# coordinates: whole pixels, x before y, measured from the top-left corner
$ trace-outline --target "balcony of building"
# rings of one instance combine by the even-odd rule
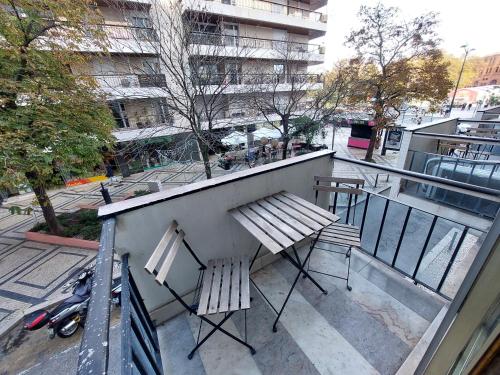
[[[254,74],[240,73],[236,72],[234,73],[217,73],[209,74],[204,77],[200,75],[199,80],[199,84],[205,87],[204,94],[209,94],[210,92],[223,89],[225,94],[238,94],[262,92],[282,92],[316,90],[323,88],[323,75],[319,74],[298,73],[296,74]]]
[[[219,56],[235,57],[236,58],[244,56],[245,58],[256,59],[277,60],[286,58],[289,61],[304,61],[311,64],[324,62],[324,58],[325,50],[323,46],[317,44],[261,38],[256,37],[236,36],[213,33],[196,32],[192,33],[191,42],[193,45],[193,52],[202,56],[207,56],[215,54]]]
[[[316,195],[313,189],[314,177],[336,175],[363,162],[334,156],[333,151],[321,151],[102,207],[99,212],[104,222],[96,271],[97,277],[79,357],[79,374],[108,373],[108,369],[125,374],[259,374],[277,372],[287,374],[412,374],[422,358],[457,295],[463,283],[468,284],[471,266],[479,255],[492,250],[491,238],[499,235],[497,226],[491,233],[491,222],[470,221],[466,218],[452,219],[448,210],[430,211],[418,206],[412,206],[365,188],[356,198],[350,199],[342,193],[329,195],[323,192]],[[165,287],[159,284],[143,268],[172,221],[176,220],[189,243],[203,262],[218,257],[253,255],[259,243],[227,211],[281,191],[287,191],[338,214],[342,223],[360,227],[360,245],[351,256],[350,292],[344,280],[332,278],[320,272],[346,276],[348,260],[345,255],[313,250],[310,266],[318,271],[315,278],[329,293],[323,294],[307,279],[300,278],[274,333],[271,327],[276,315],[269,303],[277,305],[283,302],[296,274],[293,267],[283,259],[266,251],[258,257],[252,269],[250,293],[252,298],[246,325],[242,313],[234,315],[225,324],[227,331],[240,338],[246,336],[257,352],[252,356],[249,350],[220,333],[215,334],[189,360],[187,356],[199,337],[197,316],[187,314]],[[182,244],[168,275],[168,282],[190,303],[196,296],[198,267]],[[443,178],[374,165],[379,171],[414,181],[424,180],[431,185],[500,202],[499,192],[465,183],[453,183]],[[120,324],[109,328],[109,300],[113,250],[122,258],[122,303]],[[273,232],[272,221],[258,225],[266,233]],[[307,240],[300,245],[299,256],[303,257],[308,248]],[[341,250],[338,246],[326,245],[325,250]],[[200,331],[202,336],[209,331],[205,324]]]
[[[500,121],[490,118],[486,120],[479,119],[454,119],[437,120],[431,123],[407,128],[404,133],[398,164],[400,168],[411,171],[496,190],[500,188]],[[408,199],[421,199],[427,203],[431,202],[459,209],[464,214],[473,214],[490,218],[494,218],[499,207],[498,203],[489,201],[478,197],[470,197],[463,193],[453,192],[420,182],[413,182],[406,180],[404,184],[399,181],[394,182],[393,195],[402,194]]]
[[[154,29],[150,27],[141,27],[123,23],[115,24],[107,24],[97,25],[96,27],[105,34],[105,40],[99,44],[90,38],[79,43],[77,51],[89,53],[101,53],[105,52],[113,54],[148,55],[158,55],[157,37]]]
[[[165,96],[163,89],[166,85],[166,78],[164,74],[131,74],[123,73],[121,74],[96,74],[92,75],[98,85],[100,90],[105,94],[108,100],[131,99],[156,98]]]
[[[320,36],[326,34],[326,28],[327,18],[326,14],[309,9],[309,4],[297,1],[297,5],[292,6],[285,2],[261,0],[203,0],[199,2],[190,2],[186,5],[189,10],[196,12],[204,11],[210,14],[221,15],[227,20],[233,20],[259,24],[263,26],[287,26],[292,29],[308,31],[313,35]]]

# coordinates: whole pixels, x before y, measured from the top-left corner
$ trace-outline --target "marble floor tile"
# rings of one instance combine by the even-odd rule
[[[187,356],[196,343],[193,337],[190,326],[187,320],[187,314],[180,314],[161,326],[157,328],[158,339],[161,349],[162,361],[165,375],[206,375],[199,353],[195,353],[192,360],[188,360]]]
[[[198,351],[205,370],[207,375],[231,374],[234,375],[262,375],[248,348],[236,342],[231,338],[220,332],[215,332]],[[197,337],[200,319],[193,315],[188,315],[187,319],[191,329],[194,339]],[[223,326],[225,330],[240,338],[242,338],[232,320],[230,318]],[[201,331],[201,339],[213,328],[204,322]],[[208,317],[216,323],[223,319],[223,314],[215,314]]]
[[[347,375],[380,374],[377,370],[336,330],[327,321],[300,293],[294,290],[280,320],[281,324],[290,334],[316,368],[320,374],[342,374]],[[281,306],[290,287],[289,283],[272,265],[255,273],[254,280],[265,295],[276,306]]]

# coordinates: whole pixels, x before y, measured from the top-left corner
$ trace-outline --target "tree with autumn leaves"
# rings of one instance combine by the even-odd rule
[[[28,182],[35,194],[51,233],[60,235],[63,229],[57,219],[46,189],[61,182],[61,170],[74,176],[83,175],[101,163],[101,148],[111,145],[113,120],[103,98],[97,94],[95,82],[89,79],[78,78],[71,74],[68,63],[86,59],[84,55],[76,52],[91,40],[94,48],[100,44],[104,52],[106,47],[105,37],[97,25],[103,22],[91,0],[47,0],[41,1],[19,0],[0,0],[0,187],[13,188]]]
[[[435,13],[427,13],[408,20],[401,19],[399,8],[387,7],[379,3],[376,7],[361,6],[359,13],[361,28],[351,32],[346,41],[346,45],[353,48],[356,52],[354,63],[359,64],[358,95],[366,101],[372,113],[375,124],[373,128],[365,160],[371,161],[378,134],[385,128],[393,124],[403,103],[415,101],[425,101],[436,105],[444,101],[452,87],[452,83],[449,78],[448,65],[438,47],[439,39],[435,31],[437,20]]]

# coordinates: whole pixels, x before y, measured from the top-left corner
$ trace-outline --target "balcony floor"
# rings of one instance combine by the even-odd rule
[[[252,307],[247,313],[248,321],[248,341],[258,351],[254,356],[244,347],[220,333],[214,334],[190,362],[186,356],[195,344],[199,321],[196,317],[181,314],[158,327],[158,331],[165,374],[274,374],[356,374],[394,374],[420,339],[443,305],[443,301],[411,283],[372,258],[358,252],[353,252],[351,267],[351,293],[345,289],[345,281],[315,274],[315,278],[329,293],[325,296],[309,281],[301,278],[280,320],[277,333],[273,333],[271,329],[275,314],[256,290],[251,285]],[[287,262],[280,260],[251,275],[253,279],[275,306],[280,306],[297,271]],[[345,274],[344,256],[316,250],[311,259],[311,268],[330,273]],[[238,312],[224,325],[226,329],[240,337],[244,335],[243,312]],[[203,324],[202,334],[208,331],[208,326]]]

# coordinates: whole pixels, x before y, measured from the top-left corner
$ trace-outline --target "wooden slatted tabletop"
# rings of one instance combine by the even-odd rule
[[[231,215],[264,246],[274,254],[278,253],[297,243],[307,237],[321,230],[339,220],[339,217],[326,210],[319,207],[295,195],[285,192],[279,193],[239,207],[230,210]]]

